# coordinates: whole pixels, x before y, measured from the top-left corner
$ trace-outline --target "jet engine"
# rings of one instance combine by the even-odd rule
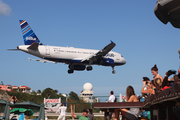
[[[107,66],[113,66],[114,64],[114,60],[109,58],[106,58],[102,59],[99,63],[100,65]]]
[[[180,28],[180,16],[179,18],[180,10],[180,0],[157,0],[157,2],[154,9],[154,12],[156,16],[162,23],[167,24],[169,22],[176,28]]]
[[[86,66],[84,65],[69,65],[69,69],[74,70],[82,71],[85,70]]]

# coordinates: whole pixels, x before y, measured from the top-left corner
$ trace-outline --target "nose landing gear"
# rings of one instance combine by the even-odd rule
[[[111,66],[113,70],[112,73],[115,74],[117,72],[114,70],[114,66]]]

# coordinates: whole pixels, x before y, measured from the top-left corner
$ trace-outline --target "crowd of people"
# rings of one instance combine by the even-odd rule
[[[140,102],[138,101],[144,102],[146,97],[149,95],[152,95],[156,93],[157,92],[162,91],[171,87],[172,86],[174,86],[174,82],[175,82],[174,78],[177,77],[179,81],[180,75],[180,68],[178,71],[178,75],[175,76],[170,79],[169,78],[172,74],[176,75],[176,71],[174,70],[168,70],[165,75],[164,78],[160,75],[158,74],[158,70],[157,65],[155,65],[151,68],[151,72],[154,77],[153,76],[153,80],[151,80],[147,77],[143,77],[142,84],[143,82],[143,86],[141,90],[142,96],[143,97],[137,97],[135,93],[134,89],[132,86],[128,86],[126,89],[126,93],[127,101],[125,102]],[[140,112],[139,108],[132,108],[128,109],[122,108],[118,108],[120,109],[114,109],[114,111],[113,112],[108,110],[108,108],[106,112],[105,110],[104,119],[105,120],[117,120],[119,116],[119,114],[120,112],[124,119],[126,120],[137,120],[139,116],[141,111]],[[93,120],[94,116],[92,109],[84,109],[82,115],[75,115],[73,111],[73,107],[74,106],[70,105],[71,114],[73,118],[81,120]],[[57,112],[61,113],[60,114],[57,120],[65,120],[67,107],[66,108],[66,103],[61,103],[59,107],[58,108]],[[116,98],[113,91],[111,91],[110,94],[108,102],[116,102]],[[17,96],[13,96],[8,100],[12,103],[10,104],[14,104],[19,100],[15,97]],[[142,112],[141,115],[142,116],[143,116]],[[9,108],[12,109],[14,108]]]
[[[168,88],[169,88],[174,85],[174,78],[173,76],[170,80],[169,78],[172,74],[176,74],[176,71],[174,70],[168,70],[165,75],[164,78],[160,75],[158,73],[158,69],[156,65],[153,65],[155,66],[151,68],[151,71],[153,75],[154,75],[153,80],[149,81],[151,80],[147,77],[143,77],[142,83],[143,81],[143,87],[141,91],[142,95],[145,96],[155,94],[157,92],[162,91]],[[180,72],[180,68],[178,71],[178,75]]]
[[[125,102],[140,102],[138,101],[144,102],[146,97],[149,95],[152,95],[156,93],[157,92],[162,91],[171,87],[172,86],[174,86],[174,78],[176,77],[172,77],[170,80],[169,78],[172,74],[176,74],[176,71],[174,70],[168,70],[165,75],[164,78],[160,75],[158,74],[158,70],[157,65],[155,65],[151,68],[151,72],[154,77],[153,76],[153,80],[151,80],[147,77],[143,77],[142,84],[143,82],[143,86],[141,90],[142,95],[143,96],[138,98],[135,93],[134,89],[132,86],[128,86],[126,89],[126,93],[127,101]],[[137,120],[139,116],[141,111],[140,112],[139,108],[132,108],[128,109],[122,108],[118,108],[120,109],[114,109],[113,113],[112,111],[110,112],[107,108],[107,111],[105,111],[104,118],[104,120],[117,120],[119,116],[119,114],[120,112],[124,119],[127,120]],[[75,115],[73,111],[73,107],[74,106],[70,105],[71,114],[73,118],[81,120],[93,120],[94,117],[92,109],[84,109],[82,115]],[[59,107],[58,108],[57,112],[61,113],[60,114],[57,120],[65,120],[67,107],[66,108],[66,103],[61,103]],[[110,94],[108,102],[116,102],[116,98],[113,91],[111,91]],[[8,100],[12,103],[10,104],[14,104],[19,100],[15,97],[17,96],[13,96]],[[176,75],[178,78],[179,80],[180,76],[180,68],[178,71],[178,75]],[[142,116],[143,116],[142,112],[141,115]],[[9,108],[12,109],[14,108]]]
[[[142,95],[142,97],[140,98],[137,97],[135,93],[134,89],[132,86],[128,86],[126,90],[126,94],[127,100],[126,102],[140,102],[138,101],[144,102],[145,99],[142,98],[144,98],[148,96],[148,95],[152,95],[156,93],[157,92],[162,91],[168,88],[169,88],[174,85],[174,78],[173,76],[170,80],[169,78],[172,74],[176,74],[176,71],[174,70],[168,70],[165,75],[164,78],[160,75],[158,74],[158,70],[157,65],[155,65],[151,68],[151,72],[154,77],[153,76],[153,80],[151,80],[147,77],[143,77],[142,84],[143,82],[143,86],[141,91]],[[107,111],[109,110],[105,111],[105,113],[104,120],[110,119],[112,120],[117,120],[119,116],[119,113],[121,113],[121,114],[125,120],[137,120],[140,114],[140,109],[138,108],[132,108],[128,109],[122,108],[118,108],[120,109],[115,109],[114,112]],[[91,111],[90,113],[87,109],[84,109],[83,114],[82,116],[76,115],[73,113],[73,109],[71,104],[71,113],[72,117],[81,120],[93,120],[93,117],[89,117],[88,115],[93,115]],[[107,102],[115,102],[116,100],[115,96],[113,91],[110,92],[109,101]],[[178,76],[180,79],[180,68],[178,71]],[[112,118],[113,116],[113,119]]]

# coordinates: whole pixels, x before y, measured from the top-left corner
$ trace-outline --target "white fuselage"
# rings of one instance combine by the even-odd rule
[[[81,63],[82,60],[90,56],[92,56],[98,52],[100,50],[87,49],[83,49],[70,47],[66,47],[50,46],[39,45],[38,49],[36,50],[32,50],[27,48],[31,45],[21,45],[17,47],[19,48],[18,49],[25,52],[41,58],[55,62],[60,62],[69,64],[73,63],[74,64],[84,64],[88,65],[90,63]],[[116,52],[111,51],[103,58],[110,58],[114,60],[114,66],[123,65],[127,62],[126,61],[122,56],[122,55]],[[91,63],[94,64],[98,64],[96,63]]]

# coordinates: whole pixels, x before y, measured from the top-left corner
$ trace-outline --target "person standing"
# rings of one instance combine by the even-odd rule
[[[109,102],[114,102],[115,100],[114,92],[112,90],[110,93]]]
[[[113,114],[113,119],[115,116],[114,111],[113,113],[108,111],[110,110],[108,108],[106,112],[105,110],[104,116],[104,120],[109,120],[107,119],[111,120]],[[115,100],[114,92],[112,91],[110,92],[109,101],[107,102],[114,102]],[[109,117],[109,118],[108,119],[108,117]]]
[[[9,100],[11,104],[14,104],[19,100],[15,97],[17,96],[12,96]],[[15,109],[12,107],[10,107],[10,110]]]
[[[88,117],[91,119],[89,120],[93,120],[94,116],[93,111],[92,113],[92,109],[87,109],[88,113],[87,117]]]
[[[88,113],[87,109],[84,109],[83,111],[83,115],[76,115],[74,114],[72,105],[70,106],[71,112],[71,114],[73,118],[76,118],[80,120],[91,120],[89,119],[91,118],[87,117]]]
[[[62,106],[62,102],[58,108],[60,109],[56,110],[60,112],[60,114],[57,120],[65,120],[67,107],[66,108],[66,103],[64,102],[62,107],[61,104]]]

